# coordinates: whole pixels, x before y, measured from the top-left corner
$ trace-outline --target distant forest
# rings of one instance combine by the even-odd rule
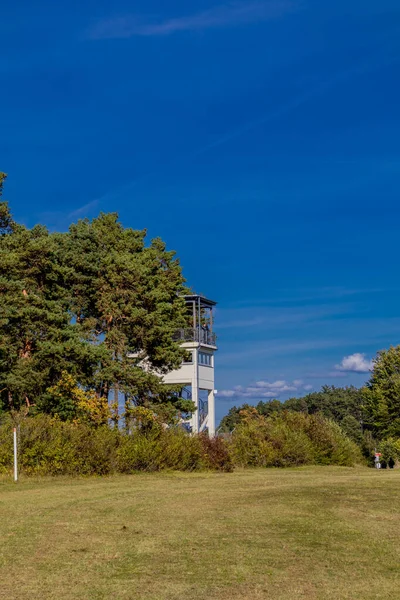
[[[310,415],[320,414],[339,425],[346,435],[361,447],[366,457],[373,455],[375,448],[384,449],[384,455],[397,461],[400,457],[400,345],[379,352],[374,360],[370,377],[365,386],[359,389],[352,386],[348,387],[323,386],[320,391],[311,393],[299,398],[291,398],[283,402],[276,400],[260,402],[254,407],[247,404],[238,407],[234,406],[222,420],[219,426],[219,433],[232,432],[244,418],[248,418],[248,414],[255,411],[258,415],[272,418],[286,412],[304,413]]]

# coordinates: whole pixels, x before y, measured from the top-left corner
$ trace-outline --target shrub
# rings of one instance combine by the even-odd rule
[[[2,426],[0,426],[0,473],[4,473],[11,472],[13,463],[13,449],[12,428],[13,426],[12,421],[9,415],[7,415],[2,418]]]
[[[400,439],[391,437],[380,442],[378,446],[378,451],[382,454],[381,461],[388,464],[391,460],[395,463],[399,461],[400,457]]]
[[[203,456],[203,461],[206,467],[206,468],[219,471],[228,472],[233,472],[233,462],[228,446],[223,438],[221,437],[210,438],[207,434],[200,434],[199,438],[201,443]]]
[[[297,466],[314,463],[314,449],[311,441],[305,432],[305,428],[307,421],[307,415],[299,413],[291,413],[287,411],[281,415],[276,414],[271,416],[269,420],[271,425],[269,434],[271,443],[275,449],[274,466]]]
[[[162,438],[162,442],[164,462],[164,468],[189,471],[193,471],[208,468],[204,459],[202,447],[199,436],[190,436],[183,429],[176,427],[164,431]]]
[[[147,418],[147,413],[137,413],[131,431],[121,431],[104,426],[94,427],[84,423],[65,422],[47,415],[24,418],[17,416],[19,423],[19,466],[21,471],[29,475],[107,475],[115,472],[130,473],[137,471],[156,471],[167,469],[190,471],[205,469],[222,470],[231,470],[230,459],[226,446],[222,440],[211,440],[207,443],[204,436],[190,436],[183,429],[176,427],[164,430],[156,421],[150,422]],[[0,472],[11,472],[13,464],[12,430],[13,424],[11,418],[6,418],[0,426]]]
[[[375,450],[379,442],[375,439],[371,431],[367,430],[363,432],[360,448],[363,455],[369,465],[372,466],[374,465],[374,456]]]
[[[316,464],[333,464],[341,466],[351,466],[362,460],[360,451],[356,444],[348,438],[337,423],[326,419],[321,414],[316,414],[308,416],[306,430],[308,435],[313,443],[315,450],[315,460]]]
[[[137,411],[132,417],[130,427],[123,431],[103,425],[95,426],[83,422],[77,423],[65,421],[42,414],[32,417],[13,416],[19,430],[19,463],[21,471],[29,475],[105,475],[117,472],[130,473],[141,471],[153,472],[167,469],[184,471],[211,470],[231,472],[234,465],[245,467],[253,466],[274,467],[296,466],[310,464],[332,464],[348,466],[360,461],[362,456],[356,445],[344,435],[339,426],[319,415],[311,415],[286,411],[266,417],[248,409],[242,417],[234,432],[225,438],[219,437],[211,439],[205,434],[189,435],[180,427],[172,427],[165,429],[145,411]],[[13,421],[8,415],[0,426],[0,472],[12,472],[13,459],[12,438]],[[400,456],[400,440],[393,440],[382,449],[385,456]]]
[[[131,473],[137,471],[159,471],[162,467],[162,450],[160,440],[156,438],[138,433],[133,435],[126,434],[122,436],[120,446],[117,452],[117,471],[124,473]]]
[[[352,415],[346,415],[340,423],[340,427],[349,438],[360,446],[361,446],[363,437],[362,427],[359,421]]]
[[[252,412],[239,423],[231,437],[231,450],[235,464],[242,466],[295,466],[309,464],[332,464],[349,466],[361,461],[361,455],[359,450],[353,442],[347,438],[338,425],[319,415],[311,415],[286,411],[267,418]]]
[[[262,466],[273,466],[275,454],[274,447],[268,439],[268,423],[254,420],[241,422],[237,425],[229,441],[229,445],[234,464],[241,467]]]
[[[165,430],[161,429],[147,430],[146,434],[137,431],[132,434],[121,434],[121,440],[117,455],[117,470],[124,473],[131,473],[137,471],[157,471],[165,469],[172,469],[186,471],[193,471],[208,467],[207,462],[203,457],[203,451],[199,436],[190,436],[180,428],[173,428]]]
[[[115,458],[118,441],[118,432],[105,426],[94,428],[84,424],[76,424],[69,422],[63,422],[46,415],[39,415],[33,418],[21,419],[18,428],[18,449],[20,469],[27,474],[43,475],[108,474],[115,470]],[[0,428],[0,469],[6,471],[12,468],[12,453],[11,422],[6,422]],[[3,448],[9,449],[5,454]]]

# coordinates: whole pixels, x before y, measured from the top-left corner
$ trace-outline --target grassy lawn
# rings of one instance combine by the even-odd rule
[[[313,467],[300,469],[239,471],[233,474],[170,474],[119,476],[101,479],[22,480],[18,485],[0,479],[0,598],[27,599],[200,599],[350,599],[400,599],[400,470],[379,472],[364,468]]]

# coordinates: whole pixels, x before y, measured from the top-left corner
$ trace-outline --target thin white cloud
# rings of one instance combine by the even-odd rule
[[[93,200],[69,212],[59,211],[48,211],[39,213],[39,219],[48,226],[50,230],[64,230],[68,228],[70,224],[76,220],[90,216],[99,205],[99,200]]]
[[[68,214],[68,219],[72,219],[79,218],[83,216],[85,216],[93,209],[98,205],[98,200],[93,200],[74,210]]]
[[[354,354],[347,356],[342,359],[341,363],[335,366],[338,371],[345,372],[366,373],[370,371],[373,365],[372,361],[367,359],[365,354],[361,353],[354,353]]]
[[[269,329],[274,328],[290,327],[294,324],[311,323],[324,320],[330,317],[351,315],[356,311],[351,303],[343,304],[325,303],[319,306],[312,304],[305,306],[250,306],[238,308],[224,309],[219,310],[218,315],[219,329],[231,329],[257,327],[263,326]],[[252,318],[246,318],[250,314]]]
[[[333,371],[322,370],[320,371],[313,371],[305,372],[305,376],[307,379],[316,380],[324,380],[332,378],[343,378],[347,377],[347,373],[342,371],[335,370]]]
[[[218,397],[229,399],[235,398],[251,400],[276,398],[286,392],[294,392],[298,390],[298,386],[293,382],[288,382],[284,380],[278,380],[273,382],[263,381],[258,381],[254,384],[246,387],[241,386],[237,386],[229,390],[223,390],[218,392]]]
[[[87,37],[94,40],[107,39],[122,39],[137,36],[164,36],[183,31],[199,31],[213,28],[230,27],[275,19],[283,16],[297,9],[298,5],[292,0],[262,0],[264,1],[244,2],[235,1],[216,6],[204,11],[189,15],[162,20],[146,19],[137,15],[128,15],[100,20],[91,27],[87,33]]]
[[[347,339],[324,339],[322,340],[314,339],[303,341],[283,341],[278,338],[276,339],[264,340],[256,342],[247,343],[229,344],[233,351],[225,351],[218,357],[218,364],[231,367],[235,365],[242,364],[245,360],[257,358],[271,356],[275,357],[283,354],[287,356],[296,355],[296,356],[329,348],[341,347],[347,343]]]
[[[375,293],[382,293],[390,291],[398,291],[397,288],[368,287],[352,288],[348,288],[337,286],[332,287],[301,288],[297,287],[294,289],[287,288],[277,289],[275,298],[269,299],[251,298],[232,302],[230,310],[237,309],[252,309],[279,305],[280,306],[288,304],[290,306],[305,302],[315,304],[316,300],[325,303],[336,299]]]

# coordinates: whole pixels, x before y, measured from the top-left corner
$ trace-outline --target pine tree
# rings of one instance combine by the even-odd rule
[[[3,410],[35,406],[40,409],[47,388],[57,382],[63,370],[67,370],[84,383],[91,377],[98,361],[98,349],[83,339],[76,325],[71,322],[66,284],[65,269],[57,258],[59,246],[56,236],[50,235],[46,228],[39,225],[30,230],[14,222],[5,203],[0,203],[3,226],[0,238],[0,385],[2,406]]]
[[[176,330],[187,325],[187,314],[183,296],[186,290],[180,265],[173,252],[167,250],[163,241],[157,238],[146,247],[146,232],[123,227],[115,214],[102,214],[92,221],[84,220],[72,225],[67,233],[51,233],[41,224],[30,229],[15,223],[5,202],[0,202],[0,399],[3,410],[35,406],[35,410],[66,416],[68,411],[59,402],[61,396],[54,393],[65,372],[86,393],[108,400],[111,389],[115,388],[125,394],[129,404],[157,407],[163,405],[186,411],[191,408],[180,398],[177,390],[162,385],[162,374],[180,366],[186,352],[173,340]],[[5,177],[0,173],[0,195]]]
[[[76,321],[94,343],[104,350],[95,379],[97,395],[108,397],[112,387],[117,387],[132,403],[148,405],[154,403],[162,395],[165,402],[179,403],[179,396],[173,393],[166,398],[161,378],[162,374],[180,366],[185,353],[173,339],[176,330],[187,325],[187,315],[183,295],[186,290],[180,266],[174,252],[167,251],[163,241],[155,238],[147,248],[145,244],[146,232],[122,227],[116,214],[102,214],[92,221],[83,220],[71,226],[62,243],[62,254],[64,263],[69,270],[69,288],[71,292],[71,308]]]
[[[384,438],[389,436],[400,437],[400,346],[396,346],[379,352],[373,362],[373,367],[370,379],[363,390],[364,412],[364,424],[365,428],[371,430],[373,434],[380,438]]]

